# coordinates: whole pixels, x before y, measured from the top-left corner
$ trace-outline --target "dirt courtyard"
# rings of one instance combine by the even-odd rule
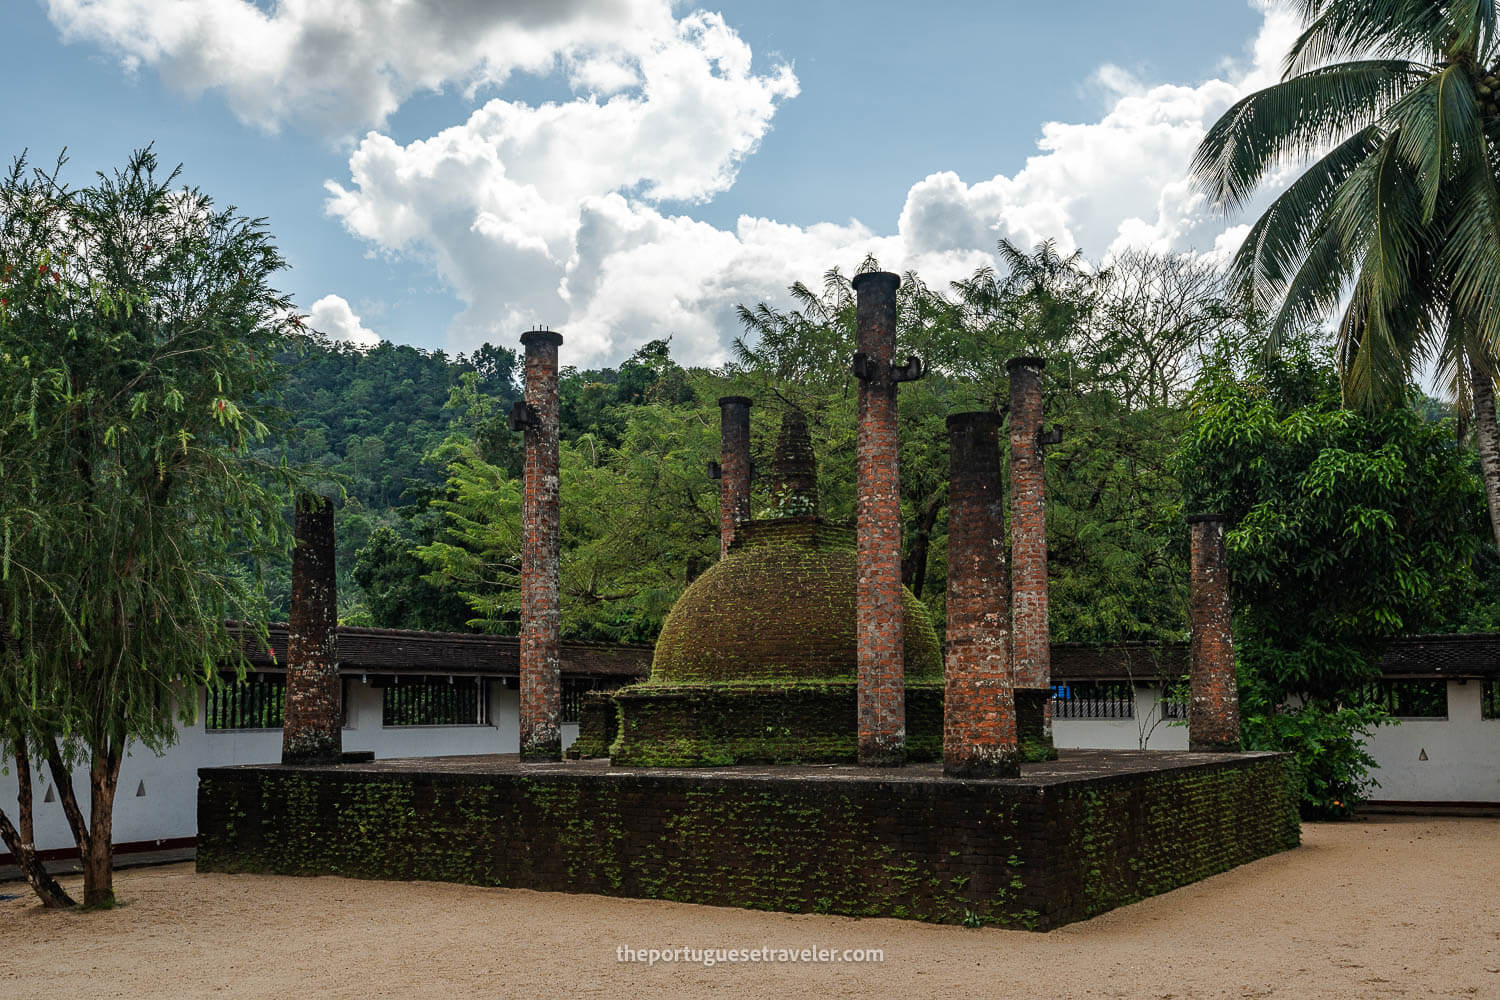
[[[1306,824],[1301,848],[1048,934],[930,925],[906,921],[778,914],[662,902],[435,884],[195,874],[190,865],[126,871],[116,877],[124,908],[93,914],[49,913],[36,906],[17,882],[0,889],[23,897],[0,903],[0,998],[209,997],[440,998],[570,996],[625,998],[647,993],[687,997],[1096,997],[1500,997],[1500,819],[1380,819],[1344,824]],[[621,961],[619,949],[683,949],[881,949],[880,962],[657,962]]]

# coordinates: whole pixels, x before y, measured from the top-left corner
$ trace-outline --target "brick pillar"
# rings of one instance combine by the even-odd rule
[[[1023,760],[1047,760],[1057,757],[1052,740],[1050,709],[1051,689],[1045,501],[1042,442],[1043,410],[1041,387],[1044,358],[1023,357],[1011,359],[1007,365],[1010,376],[1010,469],[1012,556],[1011,568],[1012,632],[1012,680],[1015,690],[1018,736]]]
[[[857,559],[856,620],[858,694],[858,762],[866,766],[899,766],[905,759],[903,611],[897,405],[898,372],[893,365],[896,331],[896,294],[900,278],[887,272],[868,272],[852,279],[857,299],[857,349],[852,366],[859,381],[857,447]]]
[[[751,480],[750,457],[750,426],[749,411],[753,400],[742,396],[724,396],[717,401],[721,411],[721,455],[720,478],[721,504],[721,556],[727,552],[734,538],[737,526],[750,520],[750,496]]]
[[[771,501],[773,517],[813,517],[818,515],[818,503],[816,461],[805,416],[800,409],[789,407],[783,414],[773,457]]]
[[[945,774],[954,777],[1014,777],[1019,774],[1015,706],[1010,673],[1010,611],[1005,577],[1004,500],[1000,478],[999,417],[989,411],[952,414],[947,419],[950,441],[950,469],[943,762]]]
[[[336,656],[336,599],[334,513],[331,499],[306,493],[296,499],[291,602],[285,694],[282,759],[283,764],[338,764],[342,754],[341,729],[341,687]]]
[[[1225,547],[1225,521],[1221,514],[1199,514],[1188,517],[1191,534],[1190,617],[1190,682],[1189,739],[1191,751],[1239,752],[1240,738],[1237,680],[1231,629],[1231,617]]]
[[[523,425],[525,453],[524,477],[520,678],[520,749],[523,759],[546,761],[561,759],[560,580],[558,349],[563,339],[560,333],[537,329],[521,336],[525,348],[524,379],[525,408],[514,422]]]

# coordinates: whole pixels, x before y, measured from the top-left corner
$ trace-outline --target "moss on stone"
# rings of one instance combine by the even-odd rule
[[[815,518],[793,517],[742,525],[727,556],[697,579],[675,604],[658,639],[650,681],[651,685],[754,680],[852,680],[856,667],[855,604],[856,560],[852,532],[828,525]],[[938,639],[925,607],[909,590],[904,593],[905,624],[904,635],[905,671],[909,681],[942,680],[942,660]]]
[[[1201,763],[1059,781],[853,780],[815,774],[686,774],[654,771],[615,773],[588,765],[490,771],[231,768],[206,769],[199,787],[198,870],[434,880],[683,901],[795,912],[831,913],[1045,929],[1085,918],[1297,845],[1300,832],[1290,756],[1246,755]]]
[[[614,764],[628,766],[698,767],[750,763],[849,763],[857,758],[857,685],[853,680],[732,682],[671,685],[634,685],[613,693],[619,709],[620,734],[608,753]],[[928,761],[942,757],[942,684],[918,681],[908,685],[906,702],[907,760]]]
[[[569,759],[586,759],[606,757],[618,733],[617,709],[613,691],[596,691],[583,693],[579,723],[578,737],[563,755]]]

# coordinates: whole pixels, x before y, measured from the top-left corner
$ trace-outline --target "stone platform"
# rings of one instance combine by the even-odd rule
[[[325,766],[240,766],[200,770],[198,870],[424,880],[673,900],[793,912],[817,912],[1051,929],[1296,846],[1301,834],[1286,755],[1064,750],[1057,761],[1024,765],[1018,779],[956,780],[943,778],[937,764],[886,770],[843,765],[672,769],[612,767],[600,760],[531,765],[514,756],[427,758]]]

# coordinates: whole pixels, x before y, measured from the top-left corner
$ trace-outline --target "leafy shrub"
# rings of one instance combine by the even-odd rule
[[[1377,764],[1365,748],[1363,740],[1387,718],[1384,709],[1374,705],[1344,706],[1332,710],[1313,704],[1293,707],[1283,706],[1254,714],[1242,719],[1242,735],[1246,749],[1290,752],[1294,757],[1302,783],[1300,809],[1305,819],[1347,819],[1380,783],[1370,773]]]

